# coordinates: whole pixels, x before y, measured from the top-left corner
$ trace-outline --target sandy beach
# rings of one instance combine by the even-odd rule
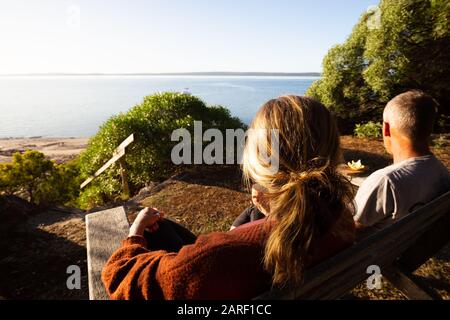
[[[88,138],[49,138],[38,137],[34,138],[8,138],[0,139],[0,163],[10,162],[12,158],[13,153],[18,152],[23,152],[26,150],[36,150],[42,152],[49,158],[56,161],[58,163],[66,162],[74,158],[87,147]]]

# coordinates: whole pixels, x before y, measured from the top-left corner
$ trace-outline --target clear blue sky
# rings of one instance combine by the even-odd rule
[[[378,4],[378,0],[266,0],[41,0],[37,1],[21,0],[0,0],[0,74],[19,73],[72,72],[78,73],[101,72],[107,73],[146,72],[231,71],[301,72],[320,71],[323,57],[332,45],[343,42],[360,16],[369,6]]]

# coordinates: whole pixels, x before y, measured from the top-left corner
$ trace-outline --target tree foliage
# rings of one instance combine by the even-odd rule
[[[382,134],[382,124],[381,122],[377,122],[369,121],[368,123],[364,124],[356,124],[354,131],[355,136],[359,137],[360,138],[380,138]]]
[[[185,94],[166,92],[145,97],[142,103],[133,107],[127,112],[112,117],[103,124],[95,136],[90,140],[87,150],[80,155],[80,166],[83,179],[87,178],[102,166],[112,155],[115,148],[132,133],[134,133],[134,142],[127,147],[125,161],[131,189],[136,190],[150,181],[163,179],[174,171],[174,166],[171,161],[171,151],[176,142],[171,142],[171,134],[175,129],[186,128],[193,134],[193,120],[202,121],[203,129],[216,128],[223,131],[227,129],[243,128],[244,124],[237,118],[232,117],[228,109],[220,106],[208,106],[202,101],[196,97]],[[83,207],[90,207],[114,200],[120,196],[121,190],[120,169],[118,164],[114,164],[86,187],[81,194],[79,205]]]
[[[337,113],[340,118],[351,124],[373,120],[378,121],[385,104],[396,95],[410,89],[421,89],[435,98],[440,106],[439,130],[449,131],[450,101],[450,2],[445,0],[382,0],[378,8],[364,13],[345,43],[337,45],[330,49],[323,62],[323,76],[310,87],[307,94],[318,99]],[[343,130],[348,131],[352,126]]]
[[[74,200],[78,196],[79,182],[78,176],[79,174],[77,165],[74,162],[66,164],[56,164],[52,161],[45,158],[44,154],[37,151],[27,151],[22,154],[18,152],[14,153],[12,163],[0,164],[0,194],[20,194],[27,198],[28,202],[43,206],[54,204],[63,204]]]

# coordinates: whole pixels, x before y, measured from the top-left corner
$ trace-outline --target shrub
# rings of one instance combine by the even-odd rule
[[[81,181],[79,169],[77,161],[73,161],[63,164],[55,164],[51,175],[37,187],[36,197],[40,205],[64,204],[71,206],[76,206],[78,197],[80,193],[80,187]]]
[[[46,206],[54,204],[62,204],[72,201],[77,198],[79,186],[79,172],[76,162],[58,165],[52,161],[45,158],[44,154],[37,151],[27,151],[24,153],[14,153],[12,163],[0,164],[0,194],[6,194],[10,195],[16,193],[25,195],[28,201],[37,205]]]
[[[364,124],[356,124],[354,131],[354,133],[357,137],[362,138],[377,138],[381,137],[381,134],[382,126],[381,122],[377,122],[369,121],[368,123]]]
[[[142,103],[133,107],[126,113],[122,113],[112,117],[103,124],[95,136],[91,138],[87,150],[80,155],[80,165],[82,177],[87,178],[102,166],[112,155],[114,149],[126,138],[134,132],[134,142],[127,147],[125,160],[131,191],[136,190],[150,181],[164,179],[173,172],[174,166],[171,161],[171,149],[179,142],[171,142],[171,135],[174,129],[187,128],[193,135],[193,126],[194,120],[203,121],[203,130],[210,128],[226,129],[245,128],[244,124],[237,118],[231,116],[230,112],[226,108],[219,106],[208,106],[198,98],[190,95],[177,93],[159,93],[144,98]],[[121,194],[120,169],[117,162],[87,186],[80,197],[80,207],[90,207],[104,202],[116,200]]]
[[[431,144],[434,148],[439,149],[446,147],[448,138],[444,134],[440,134],[432,137]]]
[[[95,183],[91,186],[87,187],[80,195],[77,201],[77,203],[78,207],[83,208],[92,208],[97,206],[101,206],[105,204],[104,194],[104,190],[102,190],[100,184]]]
[[[11,194],[17,192],[24,192],[27,196],[30,203],[38,203],[40,199],[35,199],[35,193],[43,182],[50,177],[54,168],[53,162],[46,159],[42,153],[35,151],[27,151],[23,154],[19,153],[14,153],[12,163],[4,165],[3,164],[0,170],[1,174],[1,181],[2,191],[8,194]]]

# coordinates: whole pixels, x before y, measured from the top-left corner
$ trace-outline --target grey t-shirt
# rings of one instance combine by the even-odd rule
[[[355,198],[356,212],[354,220],[365,226],[370,226],[383,227],[404,216],[437,197],[450,190],[450,174],[446,167],[433,155],[427,155],[408,159],[377,171],[370,175],[362,184],[359,189]]]

